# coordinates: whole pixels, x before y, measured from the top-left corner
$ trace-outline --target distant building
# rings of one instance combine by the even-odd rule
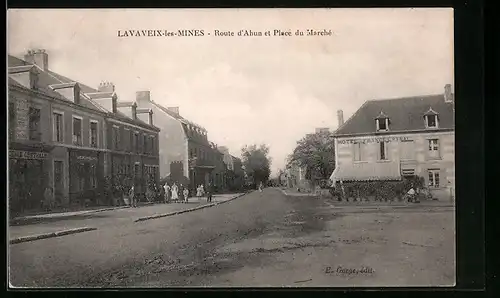
[[[223,146],[219,146],[218,149],[223,155],[223,160],[227,168],[227,170],[224,176],[224,184],[226,188],[232,191],[241,190],[244,185],[244,174],[241,159],[231,155],[227,147]]]
[[[335,133],[335,144],[336,168],[331,177],[333,181],[400,180],[404,176],[420,176],[424,178],[427,185],[436,198],[449,198],[454,195],[455,181],[454,140],[454,103],[451,85],[446,85],[444,94],[419,96],[391,99],[367,101],[347,122],[343,123],[343,113],[339,111],[339,127]]]
[[[223,154],[217,149],[217,145],[209,141],[207,136],[207,132],[203,127],[188,120],[180,115],[179,107],[165,107],[156,102],[151,99],[151,95],[149,91],[141,91],[136,94],[137,109],[153,110],[153,121],[157,127],[161,128],[161,132],[159,135],[159,146],[160,172],[161,178],[189,186],[193,192],[198,185],[212,183],[218,191],[223,190],[226,186],[224,175],[226,168],[223,158]]]
[[[310,189],[310,181],[306,179],[306,168],[304,167],[298,166],[300,165],[296,162],[292,162],[292,163],[288,165],[285,171],[287,182],[286,186],[289,188],[293,188],[298,189],[302,191],[306,191]]]

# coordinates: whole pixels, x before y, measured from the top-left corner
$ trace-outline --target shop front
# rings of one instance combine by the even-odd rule
[[[49,152],[51,148],[43,147],[33,147],[21,145],[16,147],[10,144],[9,157],[9,207],[12,214],[19,214],[25,212],[43,210],[44,206],[44,192],[46,187],[50,186],[50,156]]]
[[[100,151],[89,150],[71,149],[69,152],[69,191],[70,203],[74,205],[98,205],[100,202],[102,188],[103,174],[103,155]]]

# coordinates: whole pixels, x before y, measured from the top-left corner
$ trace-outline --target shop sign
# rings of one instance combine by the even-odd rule
[[[24,151],[14,150],[10,150],[9,153],[9,157],[11,158],[24,159],[46,159],[48,155],[48,153],[44,152],[36,152]]]
[[[372,143],[387,142],[385,143],[393,142],[397,142],[410,141],[410,138],[405,136],[393,136],[391,137],[378,137],[368,138],[356,139],[338,140],[338,144],[351,144],[358,143],[365,144]]]
[[[76,158],[77,160],[86,161],[97,161],[97,158],[96,157],[88,156],[77,156]]]

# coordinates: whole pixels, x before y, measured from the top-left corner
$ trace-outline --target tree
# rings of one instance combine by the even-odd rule
[[[263,143],[259,147],[255,144],[249,146],[247,145],[242,148],[242,162],[245,173],[252,184],[256,185],[261,182],[265,184],[268,180],[271,172],[270,170],[271,160],[268,156],[269,152],[269,147]]]
[[[335,160],[333,136],[330,132],[321,131],[314,134],[309,134],[296,143],[298,144],[288,159],[288,165],[295,163],[301,167],[305,167],[306,171],[306,179],[311,180],[315,183],[318,180],[327,180],[335,168]]]

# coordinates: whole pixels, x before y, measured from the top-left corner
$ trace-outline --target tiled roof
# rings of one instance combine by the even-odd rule
[[[375,119],[382,113],[390,119],[389,132],[398,132],[420,130],[425,130],[424,114],[431,109],[438,114],[439,124],[439,129],[454,129],[453,103],[445,102],[443,94],[439,95],[431,95],[379,100],[371,100],[364,103],[335,133],[335,135],[344,135],[370,133],[376,133],[376,128]]]
[[[126,102],[117,102],[117,107],[131,107],[136,103],[132,101],[128,101]]]
[[[370,163],[348,164],[343,164],[337,165],[330,178],[330,180],[335,181],[365,181],[388,180],[397,180],[401,179],[401,177],[398,164],[393,162],[384,162],[382,163]]]
[[[71,79],[49,70],[45,71],[39,68],[38,82],[38,86],[41,92],[60,99],[66,99],[61,95],[53,90],[48,86],[57,84],[77,82],[77,81]],[[106,98],[111,97],[107,92],[105,95],[95,94],[97,95],[91,94],[92,97],[89,96],[85,93],[98,93],[98,90],[90,87],[78,81],[81,93],[80,100],[80,104],[88,108],[102,112],[109,112],[97,103],[86,98]],[[143,126],[157,128],[139,119],[133,120],[129,117],[121,112],[116,112],[113,116],[130,122],[131,121],[143,125]],[[14,56],[8,55],[8,67],[31,65],[31,64]]]
[[[182,122],[183,123],[198,127],[204,131],[207,131],[203,127],[186,119],[178,114],[173,112],[159,104],[151,100],[151,103],[165,113],[178,120]]]
[[[53,90],[48,86],[64,83],[76,82],[65,77],[63,81],[57,76],[52,75],[55,73],[48,71],[44,71],[41,69],[39,69],[38,80],[37,84],[39,91],[48,95],[61,99],[66,99],[61,95]],[[80,99],[80,104],[85,107],[99,111],[103,111],[103,109],[99,106],[81,96]],[[16,57],[9,55],[8,58],[9,67],[15,66],[30,65],[29,63]],[[81,90],[83,85],[79,83]]]

